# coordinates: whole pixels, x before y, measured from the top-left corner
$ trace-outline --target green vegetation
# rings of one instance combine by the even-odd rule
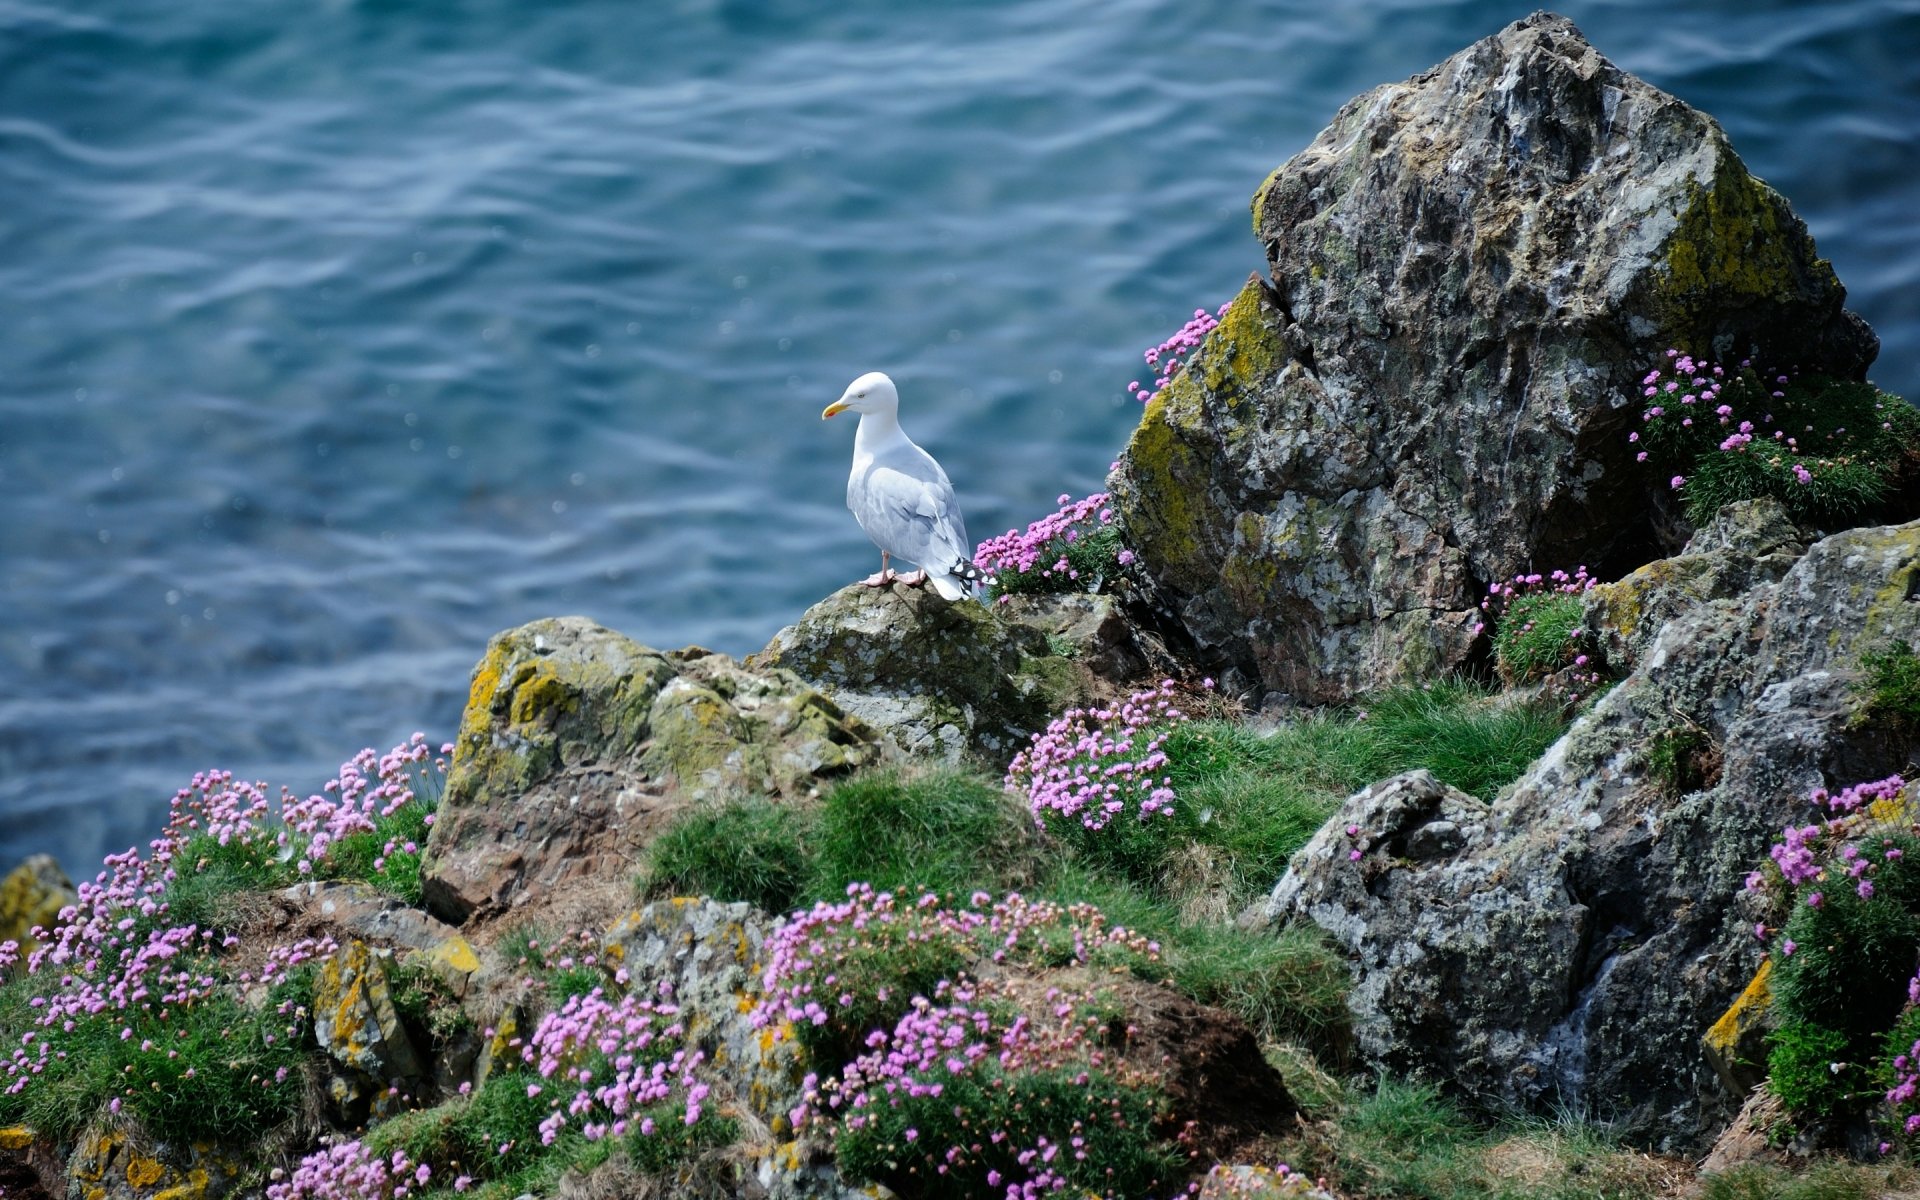
[[[1915,1181],[1912,1170],[1898,1166],[1824,1162],[1796,1175],[1777,1167],[1760,1164],[1747,1164],[1704,1178],[1699,1200],[1875,1200],[1908,1193]]]
[[[1689,521],[1702,526],[1726,503],[1773,496],[1801,523],[1817,527],[1853,524],[1909,494],[1920,474],[1920,411],[1868,383],[1810,375],[1798,377],[1760,372],[1751,367],[1723,368],[1671,352],[1671,363],[1647,375],[1644,445],[1659,475],[1677,471]]]
[[[1920,658],[1907,641],[1894,641],[1881,648],[1863,654],[1861,660],[1861,679],[1857,689],[1862,701],[1863,719],[1886,722],[1895,732],[1910,735],[1920,731]]]
[[[1323,1137],[1305,1137],[1287,1150],[1295,1168],[1328,1178],[1337,1194],[1380,1200],[1651,1200],[1672,1195],[1678,1165],[1622,1148],[1603,1128],[1573,1121],[1481,1123],[1430,1087],[1382,1080],[1371,1093],[1350,1097]]]
[[[792,807],[755,796],[736,799],[694,811],[678,820],[648,847],[643,889],[648,895],[704,895],[726,902],[746,901],[767,912],[785,912],[801,904],[809,893],[813,868],[802,817]]]
[[[816,810],[801,810],[753,796],[701,808],[679,820],[650,846],[640,887],[645,895],[700,894],[724,901],[747,900],[766,911],[783,912],[843,895],[849,883],[866,882],[881,890],[929,890],[941,893],[1015,889],[1032,877],[1038,849],[1026,817],[996,784],[973,772],[942,767],[918,770],[885,768],[854,777],[829,788]]]
[[[1504,611],[1494,637],[1496,661],[1503,679],[1516,684],[1534,682],[1572,665],[1580,651],[1577,638],[1582,629],[1583,602],[1579,595],[1553,591],[1522,593]]]

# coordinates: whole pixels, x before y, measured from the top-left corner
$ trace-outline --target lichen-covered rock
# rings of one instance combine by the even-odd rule
[[[89,1200],[217,1200],[257,1181],[259,1162],[240,1150],[203,1143],[146,1145],[120,1129],[97,1128],[82,1136],[67,1163],[68,1195]]]
[[[748,1017],[761,995],[762,948],[775,922],[746,902],[720,903],[705,899],[682,898],[652,903],[623,917],[604,936],[604,959],[627,970],[631,989],[648,994],[666,983],[682,1012],[690,1039],[705,1049],[710,1063],[727,1078],[734,1094],[781,1140],[791,1135],[788,1114],[799,1101],[803,1074],[794,1043],[754,1027]]]
[[[969,601],[949,603],[927,590],[899,585],[874,589],[855,583],[814,605],[793,625],[780,630],[754,663],[790,670],[823,690],[845,709],[885,732],[896,748],[907,753],[953,761],[970,754],[1002,764],[1056,713],[1084,696],[1086,684],[1072,660],[1053,653],[1046,633],[1032,623],[1000,620],[989,607]],[[1098,619],[1086,636],[1098,638]]]
[[[775,922],[746,903],[723,904],[704,899],[677,899],[650,904],[620,920],[603,938],[605,960],[627,970],[630,988],[646,994],[668,987],[686,1025],[688,1038],[705,1052],[715,1073],[725,1080],[727,1092],[755,1118],[749,1125],[766,1129],[769,1137],[742,1147],[756,1182],[768,1200],[869,1200],[892,1195],[885,1188],[848,1186],[818,1144],[795,1137],[788,1114],[800,1100],[804,1071],[796,1041],[753,1026],[750,1016],[762,993],[763,945]]]
[[[357,939],[347,942],[321,965],[314,982],[314,1037],[339,1067],[330,1086],[337,1108],[351,1120],[365,1115],[365,1108],[382,1086],[417,1084],[427,1076],[425,1064],[402,1023],[393,1001],[387,968],[391,952],[378,952]]]
[[[1746,1095],[1763,1082],[1767,1073],[1765,1040],[1774,1026],[1771,1007],[1771,987],[1772,959],[1763,959],[1749,984],[1701,1037],[1701,1046],[1708,1062],[1731,1095]]]
[[[1714,120],[1607,62],[1565,18],[1537,13],[1420,75],[1361,95],[1255,193],[1252,214],[1271,272],[1250,282],[1177,379],[1149,404],[1111,482],[1114,507],[1140,560],[1146,599],[1230,684],[1332,702],[1419,672],[1459,665],[1474,651],[1474,608],[1488,581],[1558,565],[1616,573],[1648,560],[1680,524],[1626,440],[1637,406],[1637,382],[1668,345],[1724,356],[1762,347],[1771,360],[1859,379],[1878,348],[1870,330],[1843,309],[1844,291],[1785,200],[1747,172]]]
[[[1255,1165],[1215,1166],[1202,1181],[1195,1195],[1197,1200],[1336,1200],[1333,1194],[1316,1185],[1313,1180],[1281,1166],[1277,1168]]]
[[[68,1192],[65,1165],[57,1147],[30,1127],[17,1125],[0,1128],[0,1195],[12,1200],[61,1200]]]
[[[58,925],[60,910],[78,901],[74,885],[51,855],[40,854],[31,856],[0,880],[0,941],[11,940],[19,944],[23,957],[39,944],[30,933],[35,927],[50,931]]]
[[[1701,1152],[1742,1097],[1728,1093],[1700,1051],[1700,1038],[1750,982],[1762,956],[1742,883],[1786,825],[1804,818],[1809,790],[1887,775],[1913,749],[1856,720],[1859,655],[1892,639],[1920,640],[1920,523],[1848,531],[1816,542],[1778,582],[1760,584],[1738,599],[1706,602],[1667,625],[1627,679],[1597,702],[1517,783],[1477,817],[1456,797],[1458,845],[1424,859],[1398,848],[1408,831],[1445,815],[1448,797],[1405,785],[1407,804],[1384,806],[1380,788],[1353,797],[1296,858],[1274,893],[1247,920],[1310,920],[1354,955],[1356,1040],[1365,1057],[1391,1072],[1445,1083],[1493,1105],[1582,1110],[1666,1149]],[[1717,746],[1718,775],[1678,786],[1653,763],[1653,750],[1679,722]]]
[[[642,845],[691,801],[748,792],[777,795],[808,794],[823,779],[878,759],[878,735],[796,676],[779,670],[748,670],[727,657],[695,649],[664,655],[580,617],[541,620],[497,635],[474,673],[445,797],[427,847],[422,886],[433,914],[458,925],[478,911],[490,915],[598,882],[623,885]]]
[[[1729,504],[1691,537],[1679,555],[1650,562],[1616,582],[1598,586],[1585,594],[1584,622],[1608,663],[1621,671],[1629,670],[1668,622],[1705,601],[1739,596],[1758,583],[1779,580],[1804,552],[1807,538],[1776,500],[1762,499]]]

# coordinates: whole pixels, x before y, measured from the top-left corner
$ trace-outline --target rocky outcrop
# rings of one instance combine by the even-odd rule
[[[878,760],[881,752],[876,732],[791,673],[777,669],[747,669],[727,657],[696,649],[663,654],[580,617],[541,620],[495,636],[474,672],[446,795],[428,845],[422,877],[429,909],[454,924],[519,905],[539,904],[564,886],[597,882],[623,894],[639,848],[690,802],[744,793],[786,796],[809,794],[821,780]]]
[[[30,954],[39,943],[31,934],[35,927],[50,931],[58,925],[61,909],[76,902],[77,896],[73,883],[50,855],[38,854],[30,857],[0,880],[0,941],[12,940],[18,943],[23,956]]]
[[[1735,357],[1754,347],[1806,369],[1859,379],[1878,348],[1871,331],[1843,308],[1844,290],[1783,198],[1747,172],[1714,120],[1610,64],[1564,18],[1537,13],[1422,74],[1355,98],[1308,148],[1279,168],[1255,194],[1252,214],[1271,272],[1250,282],[1178,378],[1150,403],[1111,481],[1114,507],[1140,560],[1137,582],[1172,634],[1190,643],[1230,686],[1334,702],[1415,672],[1458,666],[1476,652],[1474,607],[1490,579],[1585,563],[1606,577],[1650,560],[1685,533],[1626,441],[1640,378],[1668,345]]]
[[[900,752],[952,761],[971,755],[1001,766],[1057,713],[1085,696],[1089,682],[1071,657],[1053,652],[1056,645],[1088,648],[1098,662],[1126,665],[1133,651],[1106,598],[1087,597],[1084,604],[1067,606],[1035,598],[1021,606],[1019,620],[1003,619],[990,607],[970,601],[951,603],[920,587],[871,588],[855,583],[811,607],[794,625],[781,629],[752,663],[791,671],[821,689],[844,709],[881,730]]]
[[[1785,824],[1805,817],[1809,790],[1887,775],[1909,751],[1852,719],[1860,705],[1852,686],[1861,654],[1892,639],[1920,639],[1920,522],[1839,533],[1814,544],[1778,582],[1762,583],[1738,599],[1707,602],[1666,626],[1625,681],[1598,701],[1512,789],[1487,808],[1413,777],[1358,793],[1300,853],[1270,898],[1243,917],[1247,922],[1312,921],[1353,954],[1355,1034],[1364,1056],[1388,1070],[1444,1082],[1491,1104],[1587,1112],[1666,1149],[1700,1151],[1737,1104],[1700,1051],[1700,1038],[1751,981],[1762,955],[1741,885]],[[1713,771],[1693,778],[1660,765],[1655,751],[1675,728],[1706,738]],[[1444,822],[1446,838],[1421,838]]]
[[[1585,594],[1585,626],[1595,635],[1593,643],[1616,670],[1630,669],[1669,621],[1707,601],[1740,596],[1758,583],[1778,581],[1804,552],[1808,535],[1794,524],[1778,501],[1762,499],[1729,504],[1691,537],[1679,555],[1646,564],[1616,582],[1598,586]]]

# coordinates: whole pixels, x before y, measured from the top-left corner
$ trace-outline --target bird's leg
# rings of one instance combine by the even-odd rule
[[[870,587],[885,587],[899,577],[889,567],[890,554],[882,550],[882,567],[880,572],[865,578],[860,582]]]
[[[925,570],[921,569],[907,575],[898,576],[899,582],[909,587],[918,587],[925,584],[928,577]]]

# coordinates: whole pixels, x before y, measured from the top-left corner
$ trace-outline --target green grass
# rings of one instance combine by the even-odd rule
[[[1724,1172],[1702,1177],[1699,1200],[1876,1200],[1913,1186],[1913,1172],[1897,1167],[1830,1162],[1816,1164],[1803,1173],[1795,1174],[1770,1165],[1746,1164]]]
[[[997,892],[1017,888],[1032,877],[1038,849],[1027,814],[997,783],[977,773],[937,766],[917,771],[886,769],[857,776],[831,788],[823,798],[814,836],[815,866],[812,895],[817,898],[840,897],[849,883],[866,882],[880,890],[919,890],[965,894],[981,888]]]
[[[1222,922],[1184,920],[1173,902],[1130,883],[1107,878],[1071,865],[1063,865],[1042,885],[1041,894],[1060,903],[1087,902],[1100,909],[1111,922],[1160,942],[1166,982],[1198,1001],[1219,1006],[1241,1017],[1262,1040],[1297,1042],[1332,1063],[1344,1063],[1350,1042],[1349,1017],[1345,1002],[1349,976],[1345,962],[1315,930],[1290,929],[1280,933],[1246,931]]]
[[[1861,660],[1861,678],[1856,689],[1862,701],[1862,717],[1885,722],[1901,732],[1920,732],[1920,658],[1907,641],[1894,641],[1880,648],[1863,653]]]
[[[866,882],[881,890],[969,893],[981,888],[997,892],[1018,888],[1034,877],[1039,850],[1025,812],[995,782],[978,773],[948,766],[919,769],[886,768],[857,775],[830,788],[813,811],[750,796],[699,809],[680,819],[652,844],[640,883],[643,895],[699,894],[723,901],[745,900],[776,914],[843,895],[850,882]]]
[[[1568,724],[1558,705],[1546,703],[1502,703],[1492,694],[1468,682],[1448,681],[1421,688],[1397,689],[1377,696],[1367,704],[1368,721],[1378,759],[1365,783],[1415,768],[1426,767],[1442,782],[1490,802],[1504,786],[1515,779],[1555,742]]]
[[[1354,1097],[1329,1119],[1331,1134],[1289,1148],[1287,1158],[1299,1169],[1328,1177],[1338,1195],[1381,1200],[1651,1200],[1671,1196],[1675,1167],[1623,1148],[1601,1127],[1572,1120],[1489,1123],[1479,1121],[1429,1086],[1380,1079],[1371,1092]]]
[[[1209,848],[1212,867],[1193,878],[1178,878],[1178,861],[1165,846],[1153,857],[1136,855],[1119,864],[1122,875],[1190,902],[1196,889],[1218,888],[1225,908],[1235,911],[1274,885],[1291,857],[1351,793],[1366,785],[1410,769],[1426,768],[1443,782],[1489,801],[1553,743],[1566,724],[1558,705],[1498,703],[1493,695],[1472,684],[1449,682],[1422,688],[1401,688],[1374,696],[1361,710],[1365,715],[1317,712],[1264,735],[1229,721],[1197,721],[1176,726],[1163,747],[1170,760],[1168,773],[1180,798],[1175,828],[1162,836],[1172,846],[1184,842]]]
[[[725,902],[746,901],[767,912],[782,913],[800,906],[809,898],[813,865],[806,823],[793,807],[758,797],[747,797],[700,809],[679,819],[649,846],[640,888],[648,896],[703,895]]]

